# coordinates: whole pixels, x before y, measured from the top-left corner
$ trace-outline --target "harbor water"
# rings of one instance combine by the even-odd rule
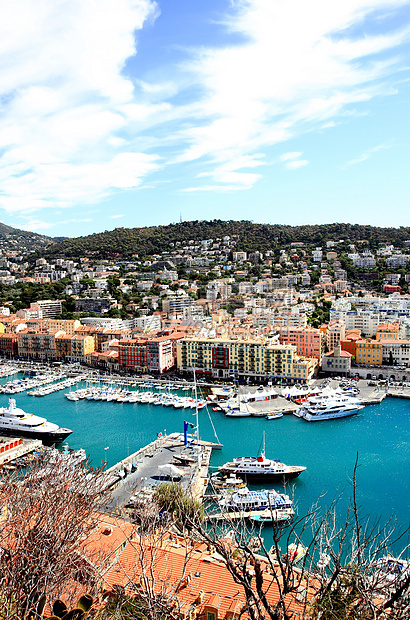
[[[224,449],[213,453],[210,465],[214,468],[236,456],[257,456],[265,432],[266,456],[293,465],[304,465],[308,469],[288,485],[287,490],[294,498],[299,514],[306,514],[319,497],[319,506],[324,509],[340,496],[338,509],[342,514],[352,493],[351,481],[357,453],[359,466],[357,472],[358,501],[362,516],[383,522],[394,519],[401,531],[409,527],[410,503],[410,401],[387,397],[380,405],[367,406],[354,416],[338,420],[309,423],[292,415],[269,421],[264,418],[227,418],[222,413],[204,409],[199,412],[200,434],[202,438],[211,441],[215,439],[209,415]],[[53,393],[42,398],[30,396],[25,392],[14,395],[18,406],[28,413],[35,413],[74,431],[67,440],[71,449],[84,448],[95,466],[101,466],[105,461],[109,467],[155,439],[159,433],[182,432],[184,420],[195,424],[194,410],[135,403],[124,403],[80,400],[73,402],[65,398],[64,391]],[[7,406],[9,396],[0,394],[0,406]],[[400,543],[402,549],[408,542],[407,535]],[[264,484],[265,487],[274,486],[280,492],[281,486]]]

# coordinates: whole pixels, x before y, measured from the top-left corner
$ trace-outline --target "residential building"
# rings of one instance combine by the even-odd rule
[[[297,354],[301,356],[313,358],[320,360],[322,359],[324,344],[323,333],[319,330],[311,327],[299,328],[286,327],[279,330],[280,342],[283,344],[287,343],[296,346]]]
[[[376,333],[376,339],[379,340],[392,339],[399,340],[399,323],[382,323],[378,325]]]
[[[47,360],[56,360],[56,344],[55,340],[57,335],[61,335],[65,332],[52,330],[47,330],[41,331],[25,329],[18,333],[18,352],[20,357],[25,357],[30,359]]]
[[[358,339],[355,344],[356,344],[356,364],[377,365],[381,365],[383,362],[383,347],[382,342],[377,340],[371,339]]]
[[[350,372],[351,366],[351,354],[341,349],[340,345],[337,345],[333,350],[325,354],[322,359],[322,370],[325,372],[330,372],[341,375],[346,375]]]
[[[344,340],[345,336],[345,325],[343,321],[339,320],[334,320],[329,322],[327,329],[326,335],[327,341],[327,345],[329,350],[333,350],[339,345],[341,340]]]
[[[271,339],[250,339],[242,340],[236,337],[226,338],[205,338],[194,336],[184,338],[177,343],[177,360],[178,370],[191,372],[196,369],[203,373],[218,378],[229,378],[233,374],[240,379],[250,378],[255,379],[287,379],[291,381],[306,381],[313,375],[317,362],[312,359],[302,359],[297,355],[295,346],[288,344],[280,344]]]
[[[61,315],[62,311],[62,300],[39,300],[30,304],[30,308],[37,309],[41,310],[42,316],[38,318],[53,318],[59,315]]]

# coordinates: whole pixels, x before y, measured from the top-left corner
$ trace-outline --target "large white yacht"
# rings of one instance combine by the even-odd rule
[[[298,409],[297,414],[305,420],[308,421],[317,421],[341,418],[351,416],[357,414],[364,406],[361,399],[344,395],[334,395],[333,397],[329,397],[312,403],[308,402]]]
[[[301,473],[306,470],[306,466],[288,466],[278,460],[274,460],[266,458],[265,453],[265,433],[263,436],[263,447],[259,457],[238,457],[233,459],[233,461],[225,463],[218,468],[222,474],[232,474],[250,480],[267,480],[286,481],[284,480],[295,478]]]
[[[0,435],[16,437],[26,437],[34,439],[40,439],[45,443],[51,444],[58,443],[66,439],[72,433],[71,429],[60,427],[56,424],[49,422],[44,418],[24,412],[21,408],[16,407],[16,399],[10,398],[8,402],[10,406],[0,408]]]

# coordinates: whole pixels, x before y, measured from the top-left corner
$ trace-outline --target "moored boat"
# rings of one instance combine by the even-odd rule
[[[16,400],[10,397],[9,402],[9,406],[0,408],[0,435],[16,437],[26,437],[34,439],[40,439],[45,443],[51,444],[60,442],[64,440],[72,433],[71,429],[60,427],[56,424],[49,422],[44,418],[24,412],[21,408],[16,407]]]

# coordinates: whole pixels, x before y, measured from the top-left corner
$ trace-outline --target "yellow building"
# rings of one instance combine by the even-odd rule
[[[308,381],[312,376],[317,364],[317,360],[297,356],[296,347],[289,344],[280,344],[267,338],[255,339],[223,338],[199,338],[194,336],[177,341],[177,360],[178,370],[191,372],[196,369],[216,378],[229,378],[233,375],[239,379],[245,379],[249,377],[255,379],[280,379],[284,378],[297,381]]]
[[[367,339],[361,340],[356,340],[356,364],[378,365],[382,365],[383,344],[380,340]]]
[[[376,332],[376,339],[379,340],[392,340],[390,339],[399,340],[399,323],[384,323],[378,325]]]
[[[86,359],[86,355],[93,352],[95,349],[95,342],[93,336],[83,335],[75,335],[71,337],[71,360],[74,361],[84,362]]]

